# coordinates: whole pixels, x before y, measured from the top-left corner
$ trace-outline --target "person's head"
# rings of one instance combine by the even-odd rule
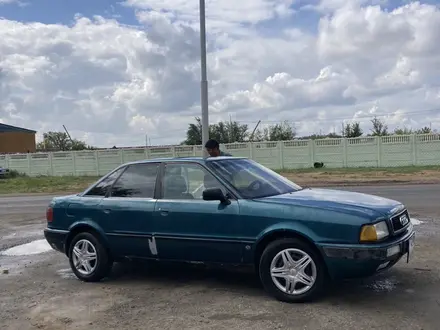
[[[220,155],[219,143],[216,140],[212,139],[211,139],[206,142],[205,147],[208,153],[211,157],[216,157]]]

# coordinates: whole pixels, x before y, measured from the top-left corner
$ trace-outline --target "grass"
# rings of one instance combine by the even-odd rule
[[[276,170],[280,173],[302,184],[316,183],[323,184],[337,180],[346,181],[354,180],[361,185],[364,178],[366,182],[374,176],[374,180],[393,181],[400,179],[405,182],[420,180],[440,180],[440,166],[409,166],[407,167],[385,168],[324,168],[316,169],[312,168],[291,170],[291,169]],[[41,193],[51,194],[52,193],[69,193],[82,191],[97,180],[100,177],[90,176],[86,177],[82,176],[77,177],[71,176],[49,177],[51,176],[29,177],[12,170],[7,177],[0,179],[0,194]]]
[[[46,176],[34,177],[21,176],[19,176],[0,179],[0,194],[36,193],[60,193],[79,192],[83,190],[98,179],[98,177],[78,177],[70,176],[50,177]]]

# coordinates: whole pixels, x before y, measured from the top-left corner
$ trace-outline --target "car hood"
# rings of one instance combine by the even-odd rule
[[[264,202],[305,206],[331,210],[346,213],[363,213],[370,216],[388,216],[394,213],[399,209],[404,207],[401,202],[373,195],[347,191],[328,189],[316,189],[308,188],[290,193],[262,198],[255,200]]]

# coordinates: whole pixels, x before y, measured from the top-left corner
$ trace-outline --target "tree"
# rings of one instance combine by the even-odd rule
[[[425,126],[424,128],[418,129],[414,131],[411,129],[404,127],[403,129],[399,128],[397,128],[394,130],[394,134],[398,135],[402,135],[421,134],[432,134],[432,131],[430,127]]]
[[[252,137],[252,142],[259,142],[266,141],[268,140],[267,133],[268,133],[267,129],[261,130],[262,129],[257,129]]]
[[[311,135],[298,137],[297,139],[302,140],[308,140],[327,139],[338,139],[343,137],[339,134],[332,132],[333,133],[323,134],[316,134],[316,133]]]
[[[243,142],[247,140],[248,134],[248,125],[242,125],[235,121],[227,121],[225,122],[220,122],[216,124],[211,124],[209,127],[209,137],[215,139],[220,143],[224,143]],[[202,145],[202,127],[201,118],[195,117],[196,123],[190,123],[187,130],[186,135],[186,139],[180,144],[191,145]]]
[[[394,130],[394,134],[399,135],[409,135],[413,134],[413,133],[412,129],[404,127],[403,129],[401,128],[397,128]]]
[[[248,130],[248,125],[246,124],[240,124],[235,121],[233,121],[229,123],[229,131],[231,138],[231,142],[242,142],[246,141],[249,137],[250,134]]]
[[[349,123],[344,126],[343,136],[347,138],[354,138],[362,136],[363,132],[360,126],[360,123],[358,122],[352,122],[354,123]]]
[[[195,117],[196,123],[190,123],[186,133],[186,137],[185,141],[182,142],[182,144],[189,145],[201,145],[202,143],[202,125],[201,120],[199,117]]]
[[[269,141],[283,141],[292,140],[296,137],[296,133],[292,125],[290,125],[288,121],[284,121],[283,123],[269,126],[267,135]]]
[[[43,140],[37,144],[37,151],[67,151],[80,150],[84,150],[88,149],[89,150],[94,149],[93,147],[89,146],[84,142],[76,139],[70,139],[68,135],[64,132],[55,132],[51,131],[43,134]]]
[[[247,139],[248,135],[248,125],[242,125],[235,121],[231,121],[227,122],[220,122],[216,124],[210,125],[210,138],[216,139],[220,143],[226,143],[243,142]]]
[[[334,139],[338,138],[342,138],[342,136],[336,133],[331,133],[327,134],[324,138],[334,138]]]
[[[374,117],[371,121],[372,125],[373,123],[373,128],[371,129],[373,137],[374,136],[384,136],[389,135],[388,131],[388,127],[385,122],[381,120],[376,117]]]
[[[257,130],[254,135],[253,141],[286,141],[295,139],[296,134],[295,130],[292,125],[290,125],[288,121],[284,121],[284,122],[279,124],[271,125],[269,127],[262,130]]]
[[[430,127],[425,126],[425,127],[422,128],[415,131],[417,132],[414,133],[419,134],[431,134],[433,133]]]

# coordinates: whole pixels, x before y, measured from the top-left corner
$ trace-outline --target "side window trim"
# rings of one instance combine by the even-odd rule
[[[128,199],[133,198],[138,199],[153,200],[157,199],[156,196],[157,185],[159,174],[160,174],[161,164],[160,162],[150,162],[146,163],[134,164],[126,165],[124,169],[120,174],[113,182],[111,186],[109,187],[107,192],[105,198],[112,198],[111,193],[112,190],[114,185],[126,171],[130,166],[134,166],[138,165],[142,166],[155,165],[157,166],[156,178],[155,182],[155,186],[153,194],[153,197],[123,197],[124,199]],[[121,198],[119,197],[114,197],[117,198]]]
[[[163,162],[161,166],[162,168],[160,172],[160,194],[157,199],[159,200],[163,200],[163,192],[163,186],[166,166],[169,165],[179,164],[183,166],[186,165],[194,165],[199,167],[203,169],[208,173],[213,176],[218,183],[222,186],[231,199],[236,200],[237,200],[237,197],[235,193],[234,193],[210,171],[210,169],[205,166],[204,165],[197,162],[188,162],[170,161],[166,161],[168,162]],[[193,200],[181,199],[187,201],[191,201]]]
[[[159,166],[156,179],[156,184],[154,194],[154,198],[157,200],[163,199],[163,188],[162,186],[163,182],[163,178],[165,174],[165,170],[166,164],[165,162],[159,162]]]
[[[91,197],[95,197],[106,198],[108,194],[108,192],[113,185],[125,171],[127,167],[128,166],[119,166],[109,173],[98,180],[95,184],[91,186],[85,191],[83,193],[80,197],[86,197],[90,196]],[[106,192],[104,196],[96,195],[88,195],[90,191],[91,191],[97,186],[105,180],[116,172],[121,170],[122,169],[121,173],[114,179],[110,187],[108,187]]]
[[[105,198],[109,198],[111,197],[110,195],[114,185],[126,171],[129,167],[131,165],[126,165],[123,170],[108,188],[106,193]]]

